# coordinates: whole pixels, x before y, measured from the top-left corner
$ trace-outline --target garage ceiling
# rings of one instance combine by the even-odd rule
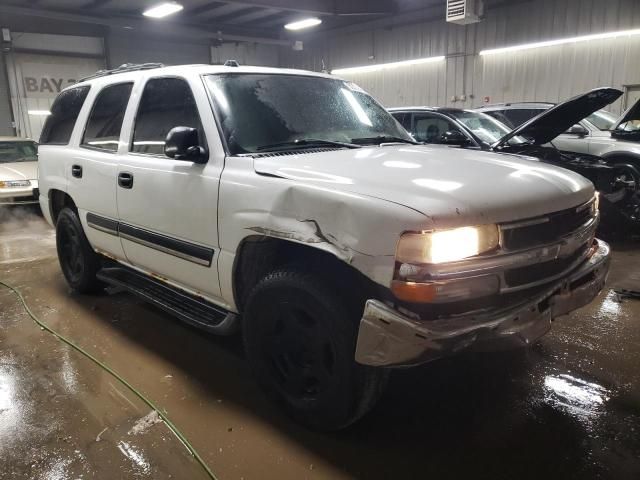
[[[443,18],[445,0],[216,0],[179,0],[185,10],[160,21],[176,25],[193,26],[200,30],[240,35],[250,35],[273,38],[303,37],[307,32],[288,33],[282,28],[286,23],[310,16],[320,17],[324,23],[309,31],[315,33],[335,29],[345,28],[373,21],[388,20],[396,16],[409,15],[413,12],[440,11]],[[121,27],[129,21],[134,29],[137,22],[159,22],[143,18],[142,11],[161,2],[161,0],[0,0],[0,10],[3,6],[14,10],[10,13],[24,15],[35,14],[42,15],[44,11],[56,14],[55,18],[90,22],[91,18],[102,19],[102,24],[108,25],[107,20],[111,20]]]

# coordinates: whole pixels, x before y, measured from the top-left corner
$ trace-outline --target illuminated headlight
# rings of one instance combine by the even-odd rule
[[[493,250],[499,246],[499,234],[498,227],[494,224],[468,227],[423,233],[407,233],[401,236],[397,246],[396,259],[399,262],[413,264],[434,264],[457,261]]]
[[[27,187],[31,186],[31,182],[28,180],[18,180],[14,181],[0,181],[0,188],[16,188]]]

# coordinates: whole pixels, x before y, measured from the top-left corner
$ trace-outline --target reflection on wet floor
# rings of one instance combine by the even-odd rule
[[[314,434],[295,425],[263,398],[248,370],[238,338],[218,338],[193,329],[126,294],[86,296],[71,294],[60,274],[49,231],[40,220],[32,224],[33,232],[0,230],[0,242],[31,234],[31,239],[13,242],[21,245],[23,258],[43,257],[35,260],[2,264],[8,251],[0,249],[0,278],[19,285],[36,314],[108,364],[158,404],[190,440],[219,478],[338,479],[351,478],[624,479],[640,479],[640,301],[620,298],[608,289],[591,305],[555,322],[551,333],[529,350],[488,354],[469,354],[394,373],[388,390],[373,413],[351,429],[337,434]],[[0,478],[48,478],[204,478],[180,442],[141,404],[111,378],[98,371],[30,323],[12,296],[0,289],[0,466]],[[627,247],[615,249],[611,283],[640,268],[640,254]]]
[[[560,374],[556,375],[547,375],[544,380],[544,385],[546,390],[545,401],[555,408],[563,408],[571,415],[582,421],[587,421],[596,416],[602,411],[604,403],[609,399],[607,390],[596,383],[591,383],[580,379],[568,374]]]

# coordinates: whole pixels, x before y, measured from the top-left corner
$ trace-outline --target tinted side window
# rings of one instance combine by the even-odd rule
[[[68,144],[78,115],[89,91],[90,86],[84,86],[66,90],[58,95],[51,108],[51,113],[47,118],[40,137],[40,144]]]
[[[82,141],[82,145],[112,151],[117,151],[121,129],[125,112],[133,85],[132,83],[124,83],[105,87],[97,96],[87,123]]]
[[[416,140],[420,142],[433,143],[440,143],[443,134],[448,131],[459,131],[459,128],[452,122],[436,115],[424,114],[414,114],[414,120],[413,135]]]
[[[196,128],[199,133],[200,143],[204,145],[204,135],[194,98],[190,88],[185,80],[174,78],[150,79],[145,86],[137,113],[131,149],[132,152],[164,155],[164,147],[167,134],[173,127],[182,126]]]

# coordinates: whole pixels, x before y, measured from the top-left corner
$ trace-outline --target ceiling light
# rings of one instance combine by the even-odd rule
[[[331,70],[333,74],[358,73],[370,72],[375,71],[413,65],[435,62],[444,60],[446,56],[439,56],[435,57],[430,57],[396,62],[363,66],[344,68]]]
[[[155,18],[162,18],[180,11],[185,7],[177,3],[173,2],[165,2],[152,7],[144,11],[143,14],[145,16]]]
[[[534,43],[517,45],[513,46],[494,49],[484,50],[479,52],[480,55],[487,55],[539,48],[587,41],[614,38],[626,36],[639,35],[640,33],[640,29],[611,32],[609,32],[569,38],[558,39]]]
[[[30,115],[41,116],[47,116],[51,114],[51,112],[47,110],[28,110],[28,112],[26,112]]]
[[[318,18],[308,18],[302,20],[286,24],[284,28],[288,30],[299,30],[315,26],[321,24],[323,21]]]

